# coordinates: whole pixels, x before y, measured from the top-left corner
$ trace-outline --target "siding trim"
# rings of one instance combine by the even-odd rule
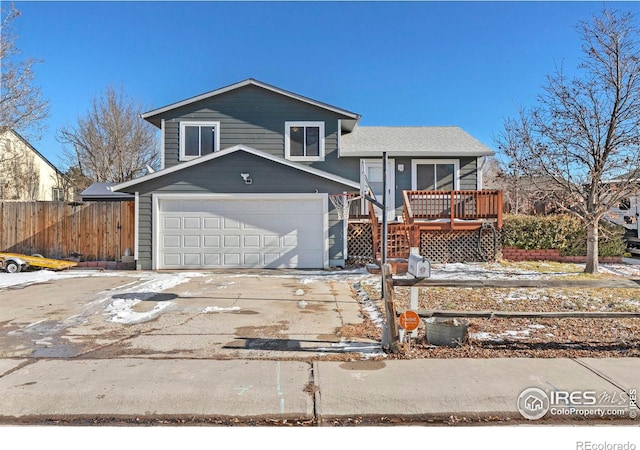
[[[160,149],[161,155],[161,170],[165,168],[165,129],[166,131],[165,124],[165,119],[162,119],[161,122],[161,151]]]
[[[134,210],[134,257],[136,261],[139,259],[139,192],[135,191]]]
[[[338,159],[340,158],[341,146],[342,136],[341,138],[342,132],[342,119],[338,119],[337,135],[336,140],[337,148],[336,152]]]

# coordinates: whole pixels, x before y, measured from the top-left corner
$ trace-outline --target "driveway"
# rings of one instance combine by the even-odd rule
[[[340,336],[342,327],[364,323],[358,297],[353,290],[354,284],[373,277],[363,271],[253,271],[231,272],[154,272],[83,271],[74,270],[59,273],[45,272],[37,274],[0,274],[0,358],[118,358],[123,357],[221,359],[340,359],[381,354],[379,343],[367,339],[345,340]],[[21,277],[26,281],[22,284],[7,282],[8,277]]]

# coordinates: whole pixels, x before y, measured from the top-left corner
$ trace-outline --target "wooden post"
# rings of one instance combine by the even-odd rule
[[[382,264],[382,283],[383,299],[385,307],[386,326],[385,328],[388,351],[392,353],[398,353],[399,335],[396,319],[396,312],[393,300],[393,295],[394,291],[393,286],[393,281],[390,264]]]
[[[451,191],[450,196],[450,225],[451,229],[455,229],[455,200],[455,191]]]
[[[497,191],[497,227],[500,231],[501,230],[503,225],[503,195],[502,191]]]

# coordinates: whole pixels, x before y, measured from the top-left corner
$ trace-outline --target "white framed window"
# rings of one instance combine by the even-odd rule
[[[296,121],[287,121],[285,124],[285,158],[294,161],[324,161],[325,153],[325,131],[324,122]]]
[[[420,159],[416,160],[412,160],[412,190],[431,190],[450,191],[459,189],[459,160],[439,160]]]
[[[180,160],[189,160],[212,153],[219,150],[220,122],[204,121],[187,121],[180,123]]]
[[[53,187],[52,190],[52,201],[63,201],[65,200],[64,191],[62,188],[57,187]]]

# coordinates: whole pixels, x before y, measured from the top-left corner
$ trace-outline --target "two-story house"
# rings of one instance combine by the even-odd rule
[[[338,216],[328,195],[338,193],[370,190],[381,199],[382,173],[387,175],[387,215],[391,221],[400,220],[405,213],[404,194],[407,190],[453,191],[482,189],[480,163],[492,151],[458,127],[359,127],[360,115],[251,79],[244,81],[141,114],[143,118],[161,130],[162,170],[113,186],[112,191],[134,194],[136,203],[136,242],[135,255],[139,269],[187,269],[233,267],[280,268],[324,268],[344,265],[346,256],[346,224]],[[382,170],[382,151],[389,155],[387,171]],[[359,204],[360,214],[367,214],[368,202],[361,200]]]

